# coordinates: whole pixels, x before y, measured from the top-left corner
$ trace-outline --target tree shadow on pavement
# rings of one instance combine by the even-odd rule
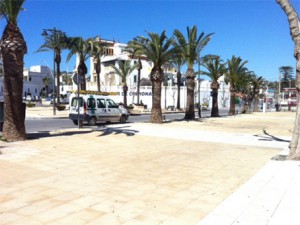
[[[255,135],[253,136],[260,137],[260,139],[258,140],[265,141],[273,141],[286,142],[290,142],[289,140],[285,140],[277,137],[270,134],[264,129],[263,131],[264,135]]]
[[[78,134],[85,134],[93,132],[93,130],[79,130],[77,131],[63,131],[59,133],[52,133],[49,131],[41,131],[34,133],[27,133],[27,139],[37,139],[50,137],[65,136],[70,136]]]
[[[140,131],[136,130],[130,129],[126,129],[131,126],[124,126],[122,127],[100,127],[97,129],[95,130],[100,131],[104,132],[98,136],[102,137],[100,136],[105,136],[115,134],[124,134],[128,136],[133,136]]]

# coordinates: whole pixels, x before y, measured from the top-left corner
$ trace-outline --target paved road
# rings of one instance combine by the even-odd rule
[[[55,130],[60,129],[72,128],[75,126],[71,120],[69,119],[28,119],[25,121],[26,129],[27,133],[40,132],[46,132]],[[136,115],[134,116],[130,116],[128,122],[131,123],[144,122],[149,121],[150,115]],[[184,113],[167,113],[169,114],[164,114],[165,120],[170,120],[183,119],[184,117]],[[210,111],[202,111],[201,116],[204,117],[209,117],[210,115]],[[224,110],[219,113],[222,115],[226,115],[228,110]],[[197,111],[196,113],[196,117],[198,117]]]

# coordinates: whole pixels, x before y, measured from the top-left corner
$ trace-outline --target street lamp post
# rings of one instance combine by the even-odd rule
[[[198,62],[198,115],[200,119],[201,117],[201,108],[200,99],[201,85],[200,81],[201,83],[200,76],[200,55],[199,53]]]

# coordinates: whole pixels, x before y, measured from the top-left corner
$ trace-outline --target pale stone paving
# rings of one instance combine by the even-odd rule
[[[272,144],[264,145],[263,141],[257,141],[246,145],[233,140],[231,144],[224,140],[236,135],[238,131],[238,125],[233,133],[227,132],[223,125],[218,132],[202,124],[197,128],[199,122],[186,124],[181,122],[160,125],[142,124],[127,124],[123,128],[119,125],[110,126],[109,130],[73,129],[56,132],[48,137],[16,143],[1,143],[0,168],[0,225],[7,225],[25,224],[30,225],[41,224],[45,225],[82,224],[113,224],[128,225],[141,224],[158,225],[195,224],[207,215],[265,165],[269,159],[281,151],[283,143],[272,141]],[[264,133],[255,131],[252,135],[248,133],[240,136],[246,140],[254,135]],[[202,141],[205,136],[217,135],[211,142]],[[289,138],[286,129],[281,137]],[[207,128],[211,132],[202,132]],[[218,137],[224,134],[227,138]],[[128,132],[132,132],[128,137]]]

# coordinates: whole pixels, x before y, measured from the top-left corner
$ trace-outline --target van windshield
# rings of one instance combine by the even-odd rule
[[[76,107],[78,103],[78,98],[77,97],[73,97],[75,98],[72,98],[71,106],[74,107]],[[82,107],[83,105],[83,99],[80,97],[79,96],[79,106]]]

